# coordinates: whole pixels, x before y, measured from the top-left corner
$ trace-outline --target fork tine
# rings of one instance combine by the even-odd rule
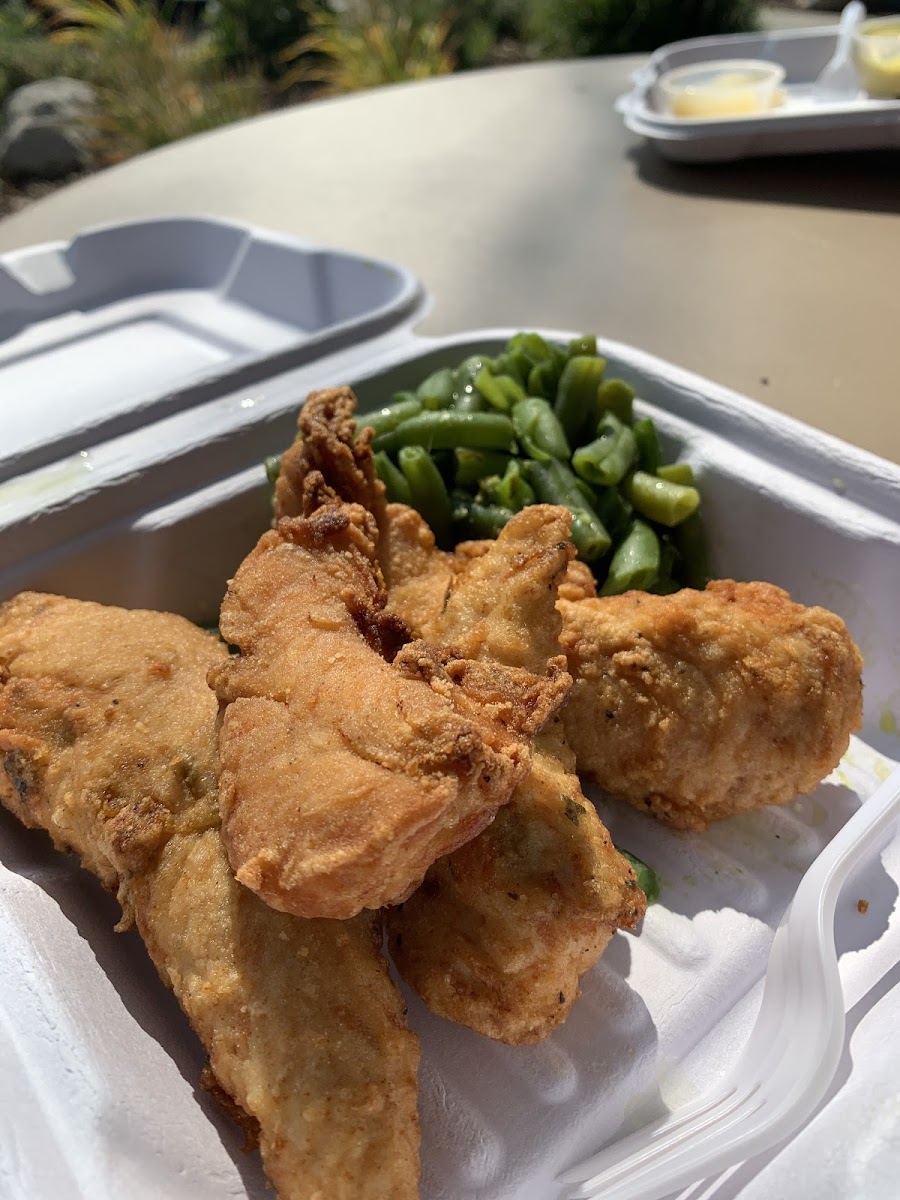
[[[639,1131],[558,1176],[561,1183],[579,1185],[566,1194],[568,1200],[660,1200],[671,1192],[764,1149],[798,1127],[812,1112],[835,1074],[844,1040],[844,1008],[833,935],[835,901],[850,871],[875,844],[883,831],[896,821],[900,805],[900,767],[881,784],[808,870],[773,941],[760,1010],[739,1062],[714,1095],[677,1110],[653,1126]],[[794,1046],[798,1027],[785,1017],[798,1010],[807,1013],[801,1045]],[[808,1007],[803,1000],[812,994],[818,1002]]]
[[[735,1097],[739,1090],[738,1083],[729,1081],[742,1075],[739,1065],[719,1086],[714,1093],[682,1107],[563,1172],[557,1178],[561,1183],[590,1184],[601,1172],[605,1175],[621,1163],[628,1163],[633,1153],[649,1150],[648,1142],[656,1149],[657,1144],[668,1145],[672,1135],[678,1134],[679,1138],[693,1136],[696,1127],[705,1128],[706,1118],[717,1115],[719,1107]],[[764,1015],[765,994],[759,1014],[740,1062],[748,1057],[760,1067],[765,1068],[770,1057],[780,1058],[782,1052],[771,1033]],[[788,944],[788,927],[784,923],[777,932],[770,955],[767,985],[773,984],[773,990],[781,985],[787,964]]]

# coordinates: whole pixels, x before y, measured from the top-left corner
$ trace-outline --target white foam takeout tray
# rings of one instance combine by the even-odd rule
[[[663,891],[638,937],[620,933],[592,972],[566,1025],[539,1047],[503,1048],[432,1016],[410,995],[410,1021],[424,1043],[420,1084],[425,1200],[547,1200],[560,1194],[559,1171],[709,1086],[733,1063],[754,1021],[773,932],[805,869],[900,757],[892,719],[900,710],[900,640],[895,609],[900,587],[900,469],[629,347],[600,341],[610,371],[637,386],[641,412],[656,418],[667,444],[693,463],[698,473],[717,574],[778,582],[804,603],[823,603],[843,615],[866,657],[865,725],[840,768],[816,793],[784,808],[736,817],[697,837],[670,832],[627,808],[599,801],[615,838],[657,868]],[[172,997],[158,981],[136,934],[115,935],[116,905],[84,871],[50,849],[47,840],[0,813],[0,1196],[13,1200],[262,1200],[266,1193],[257,1157],[242,1154],[240,1136],[197,1085],[204,1055]],[[29,587],[119,604],[172,609],[200,622],[215,619],[225,582],[269,520],[262,458],[289,444],[299,403],[313,387],[351,382],[365,408],[478,349],[492,354],[513,330],[483,330],[428,342],[413,335],[408,320],[377,336],[229,391],[227,385],[187,407],[151,412],[146,423],[0,484],[0,595]],[[870,961],[879,975],[900,959],[900,931],[891,912],[900,878],[900,843],[894,842],[845,890],[836,929],[843,965]],[[862,895],[870,902],[864,919],[855,904]]]
[[[628,129],[648,139],[663,157],[680,161],[705,162],[734,160],[747,157],[900,147],[900,100],[871,99],[861,90],[856,97],[836,103],[817,102],[812,85],[836,51],[837,26],[831,27],[684,40],[661,47],[632,77],[633,89],[615,103]],[[769,112],[750,116],[707,119],[683,119],[670,115],[657,95],[656,80],[675,68],[722,59],[761,59],[785,66],[785,103]]]

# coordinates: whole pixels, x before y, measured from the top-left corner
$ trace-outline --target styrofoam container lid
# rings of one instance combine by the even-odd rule
[[[4,401],[4,436],[0,451],[0,481],[210,398],[348,346],[356,346],[421,314],[426,299],[415,277],[402,268],[226,221],[197,217],[138,221],[108,225],[81,234],[68,243],[52,243],[7,254],[0,259],[0,393]]]

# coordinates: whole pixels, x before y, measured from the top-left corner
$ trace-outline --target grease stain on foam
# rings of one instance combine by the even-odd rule
[[[0,499],[5,505],[27,499],[34,501],[53,493],[68,492],[95,469],[89,451],[83,451],[51,466],[40,469],[21,477],[8,480],[0,485]]]
[[[896,715],[892,710],[884,709],[880,716],[879,723],[879,727],[882,732],[887,735],[896,737],[900,736],[900,730]]]

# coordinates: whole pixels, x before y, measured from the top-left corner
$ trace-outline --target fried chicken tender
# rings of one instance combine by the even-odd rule
[[[387,609],[421,637],[431,641],[434,630],[432,623],[443,611],[455,574],[453,556],[437,548],[432,530],[417,511],[404,505],[392,503],[387,506],[385,523],[379,537],[379,555],[387,590]]]
[[[379,531],[384,529],[386,522],[385,488],[376,475],[371,448],[373,430],[361,427],[357,438],[355,415],[357,400],[350,387],[338,387],[312,392],[298,415],[298,438],[281,457],[279,474],[275,487],[275,525],[282,517],[310,516],[309,506],[304,499],[305,482],[314,471],[318,473],[333,496],[351,504],[357,504],[369,511],[375,519]]]
[[[837,764],[862,720],[862,659],[841,618],[822,608],[801,606],[774,585],[721,580],[700,592],[687,589],[666,597],[634,592],[615,597],[558,602],[563,621],[562,642],[575,683],[563,715],[567,739],[575,752],[579,770],[614,795],[680,830],[703,831],[711,821],[761,806],[786,803],[798,793],[812,791]]]
[[[379,543],[379,554],[388,590],[387,609],[423,637],[428,638],[440,627],[440,617],[457,575],[464,573],[476,559],[483,557],[494,544],[493,540],[473,540],[457,544],[453,553],[441,551],[436,545],[433,533],[418,512],[401,504],[388,504],[385,515],[386,519]],[[596,596],[596,584],[590,568],[578,559],[571,558],[557,585],[558,597],[573,600]]]
[[[645,900],[630,865],[615,849],[593,806],[583,796],[558,718],[535,740],[531,770],[489,828],[475,840],[433,865],[420,889],[401,907],[387,915],[390,948],[399,971],[433,1011],[510,1045],[540,1041],[564,1020],[579,992],[579,977],[598,960],[616,928],[634,926],[644,914]],[[558,583],[564,578],[573,551],[568,538],[570,515],[563,509],[537,505],[515,515],[486,553],[471,560],[467,571],[455,578],[441,613],[428,612],[429,635],[444,639],[465,655],[490,659],[533,671],[556,667],[560,621],[554,607]]]
[[[395,652],[403,631],[384,609],[385,596],[374,553],[375,522],[360,506],[327,503],[308,518],[283,519],[259,541],[231,583],[221,611],[221,632],[241,653],[209,674],[222,706],[220,800],[226,849],[238,879],[275,907],[298,915],[349,918],[364,909],[404,901],[435,859],[454,850],[485,828],[529,769],[528,740],[554,712],[569,684],[561,663],[547,677],[465,660],[416,641]]]
[[[380,923],[367,915],[351,922],[303,921],[272,910],[234,880],[221,841],[216,790],[216,702],[205,681],[208,669],[228,656],[220,641],[175,615],[117,609],[26,592],[0,607],[0,801],[27,826],[46,829],[59,849],[74,851],[106,887],[117,892],[123,911],[121,929],[135,923],[163,981],[171,987],[210,1057],[209,1087],[258,1139],[267,1175],[282,1200],[414,1200],[418,1194],[417,1039],[405,1028],[403,1003],[380,953]]]

